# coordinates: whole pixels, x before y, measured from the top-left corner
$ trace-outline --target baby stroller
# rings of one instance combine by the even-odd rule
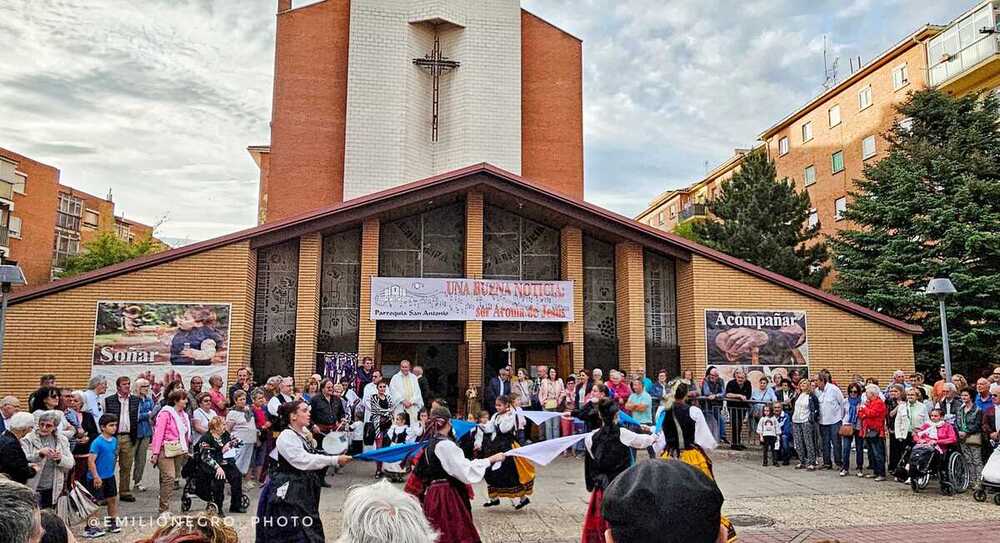
[[[206,502],[207,506],[215,507],[212,485],[215,481],[215,470],[211,468],[201,459],[199,455],[195,454],[184,464],[181,474],[186,481],[181,494],[181,511],[186,512],[191,510],[193,497]],[[241,505],[244,509],[249,508],[250,502],[248,495],[244,493],[241,500]],[[233,449],[245,446],[240,440],[234,440]]]
[[[901,458],[896,473],[897,478],[908,478],[914,492],[926,489],[932,476],[936,476],[939,481],[941,493],[948,496],[966,491],[970,483],[969,469],[958,445],[950,444],[942,455],[935,446],[909,445]]]
[[[994,504],[1000,506],[1000,448],[999,444],[994,444],[995,448],[983,469],[981,486],[973,494],[974,499],[979,502],[985,502],[988,496],[992,494]]]

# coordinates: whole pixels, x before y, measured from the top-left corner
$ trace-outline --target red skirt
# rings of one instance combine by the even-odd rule
[[[603,517],[601,510],[604,490],[597,487],[591,494],[591,496],[586,515],[584,519],[581,543],[605,543],[605,533],[609,526]]]
[[[445,481],[435,481],[428,486],[424,495],[423,504],[424,513],[431,524],[440,534],[439,543],[482,543],[472,518],[470,502],[467,494],[463,496],[459,489]]]

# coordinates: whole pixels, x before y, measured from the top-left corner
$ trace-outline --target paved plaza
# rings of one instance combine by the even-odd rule
[[[853,476],[841,477],[833,471],[811,473],[787,467],[762,467],[756,454],[749,452],[736,453],[726,450],[713,453],[718,481],[726,499],[723,511],[739,525],[740,541],[766,543],[793,542],[799,543],[835,539],[845,542],[909,540],[925,542],[949,541],[954,539],[988,541],[1000,524],[1000,508],[990,502],[983,504],[974,502],[968,493],[954,497],[944,497],[938,493],[933,482],[927,491],[916,495],[906,486],[890,482],[878,483]],[[506,500],[502,506],[488,510],[481,507],[486,485],[476,485],[475,518],[485,543],[525,542],[566,543],[577,541],[588,499],[582,476],[582,461],[562,457],[549,466],[540,468],[531,505],[521,511],[515,511]],[[324,490],[321,506],[328,541],[334,541],[339,531],[340,511],[346,487],[370,483],[374,465],[360,462],[348,466],[332,480],[333,488]],[[137,494],[138,502],[124,505],[123,514],[145,521],[146,527],[129,527],[119,535],[103,537],[102,542],[132,542],[142,533],[150,531],[148,524],[156,515],[156,470],[146,470],[146,485],[150,490]],[[243,542],[254,541],[251,514],[232,516]],[[203,510],[205,503],[195,499],[193,510]],[[256,489],[251,491],[253,512],[256,505]]]

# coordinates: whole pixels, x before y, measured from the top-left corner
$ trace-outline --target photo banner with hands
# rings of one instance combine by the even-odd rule
[[[758,372],[769,379],[776,373],[783,373],[785,377],[791,368],[800,368],[800,372],[807,371],[809,364],[809,351],[807,317],[805,310],[753,310],[705,309],[705,327],[707,354],[707,365],[717,367],[723,380],[730,380],[735,369],[742,367],[747,373]]]

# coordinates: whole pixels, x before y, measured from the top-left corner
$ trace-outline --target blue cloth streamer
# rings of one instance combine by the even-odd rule
[[[353,460],[359,461],[380,462],[388,463],[395,462],[400,462],[409,456],[411,456],[427,445],[426,441],[422,442],[395,444],[391,446],[377,449],[353,456]]]
[[[421,449],[426,446],[427,442],[395,444],[390,446],[372,450],[353,456],[353,460],[361,461],[380,462],[386,463],[403,461],[407,456],[411,456]],[[473,429],[477,424],[459,419],[451,419],[451,423],[454,431],[456,440],[460,439]]]
[[[455,439],[459,440],[477,426],[477,423],[454,418],[450,420],[455,435]]]
[[[642,424],[631,416],[623,411],[619,411],[618,415],[619,419],[619,423],[625,425],[630,425],[641,426]]]

